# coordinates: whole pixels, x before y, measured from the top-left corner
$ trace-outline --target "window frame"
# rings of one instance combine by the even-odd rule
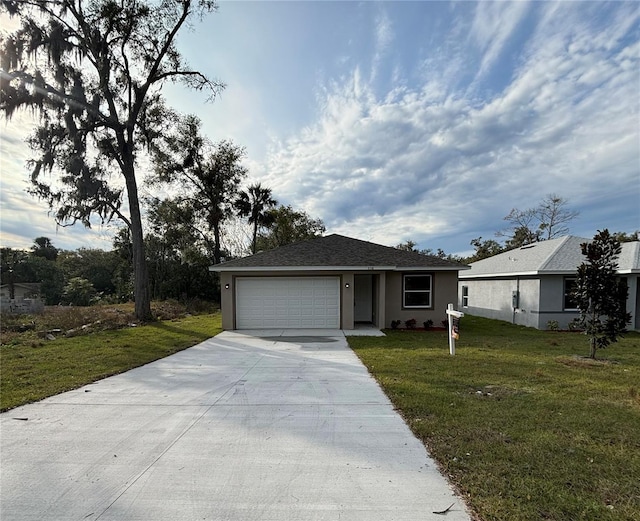
[[[433,301],[434,277],[432,273],[425,273],[419,272],[417,273],[404,273],[402,276],[402,309],[433,309]],[[428,277],[429,283],[429,290],[406,290],[406,283],[407,277]],[[421,294],[428,294],[428,305],[406,305],[406,297],[408,293]]]
[[[578,311],[579,309],[576,302],[572,298],[568,293],[567,288],[568,283],[571,282],[573,283],[574,287],[577,282],[577,276],[569,276],[563,278],[563,296],[562,307],[563,311]],[[573,304],[573,307],[568,307],[567,304]],[[568,303],[568,298],[570,300]]]
[[[467,285],[463,285],[462,288],[461,302],[463,308],[468,308],[469,302],[469,286]]]

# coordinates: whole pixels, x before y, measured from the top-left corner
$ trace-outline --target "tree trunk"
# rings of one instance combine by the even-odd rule
[[[147,321],[153,318],[151,311],[148,274],[145,251],[140,207],[133,163],[133,159],[131,162],[127,162],[127,172],[124,172],[129,203],[131,236],[133,254],[134,278],[135,317],[142,321]]]
[[[214,264],[219,264],[221,260],[220,259],[221,255],[220,242],[220,224],[221,223],[217,222],[213,224],[214,240]]]
[[[256,253],[257,233],[258,225],[257,218],[254,222],[253,236],[252,245],[252,254]]]

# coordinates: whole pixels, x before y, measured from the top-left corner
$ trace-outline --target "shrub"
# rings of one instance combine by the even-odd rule
[[[392,330],[393,329],[397,329],[401,323],[401,321],[399,320],[393,320],[391,323]]]
[[[570,331],[582,331],[583,329],[581,322],[579,318],[576,318],[569,322],[568,327]]]
[[[547,323],[547,330],[554,331],[558,331],[559,329],[559,325],[558,321],[554,320],[549,320]]]
[[[75,306],[87,306],[93,303],[97,295],[97,293],[90,281],[80,277],[73,277],[68,282],[63,291],[63,299],[65,303]]]
[[[416,325],[417,322],[415,318],[412,318],[405,321],[405,327],[408,329],[414,329]]]
[[[423,322],[423,327],[424,325],[425,330],[427,330],[433,327],[433,320],[429,319]]]

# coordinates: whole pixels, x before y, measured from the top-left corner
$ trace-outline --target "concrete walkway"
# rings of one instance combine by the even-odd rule
[[[287,332],[226,332],[182,352],[134,370],[0,415],[1,459],[0,484],[0,518],[4,521],[39,520],[139,521],[222,520],[236,521],[309,520],[434,520],[457,521],[470,519],[463,505],[367,371],[347,345],[341,331],[323,332],[315,330]],[[433,514],[452,505],[446,514]]]

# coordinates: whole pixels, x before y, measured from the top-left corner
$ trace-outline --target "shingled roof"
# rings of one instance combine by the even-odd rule
[[[468,266],[434,256],[401,250],[339,235],[330,235],[287,245],[271,250],[260,252],[251,256],[222,263],[210,267],[210,271],[262,270],[323,269],[327,270],[346,269],[355,269],[414,270],[419,269],[445,271],[469,270]]]
[[[485,277],[526,276],[560,274],[575,274],[578,267],[585,259],[581,251],[581,244],[591,240],[573,236],[566,236],[559,238],[538,242],[518,248],[472,263],[470,272],[459,275],[461,279],[471,279],[477,277]],[[640,273],[640,245],[638,241],[622,243],[622,251],[618,259],[618,273]]]

